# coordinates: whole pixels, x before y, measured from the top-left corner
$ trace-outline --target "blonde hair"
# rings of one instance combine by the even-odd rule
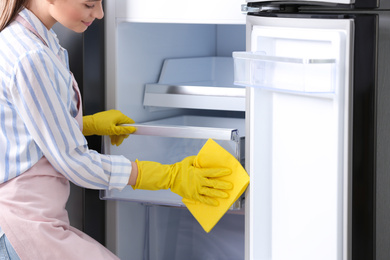
[[[27,0],[0,0],[0,31],[2,31],[15,17],[27,2]]]

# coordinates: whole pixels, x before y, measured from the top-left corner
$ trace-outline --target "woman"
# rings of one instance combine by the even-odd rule
[[[1,77],[0,114],[0,255],[8,259],[116,259],[115,255],[85,234],[70,226],[65,206],[69,193],[69,181],[86,188],[95,189],[122,189],[127,185],[132,185],[134,189],[169,189],[185,198],[195,200],[214,205],[218,205],[216,198],[228,196],[223,190],[232,188],[232,184],[213,179],[231,173],[226,169],[199,169],[192,166],[193,157],[187,157],[181,162],[171,165],[163,165],[152,162],[131,162],[122,156],[112,156],[100,154],[88,148],[84,135],[98,134],[111,136],[112,143],[119,145],[124,138],[135,130],[133,127],[122,127],[116,125],[134,122],[115,109],[82,118],[81,99],[76,82],[69,70],[67,53],[59,44],[52,27],[57,22],[76,32],[83,33],[95,19],[101,19],[103,15],[101,0],[2,0],[0,10],[0,71]]]

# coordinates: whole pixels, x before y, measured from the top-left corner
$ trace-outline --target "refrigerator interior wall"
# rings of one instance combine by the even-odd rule
[[[351,90],[351,40],[353,24],[351,20],[316,20],[250,17],[252,23],[248,25],[249,35],[248,54],[259,53],[258,59],[247,60],[244,84],[249,86],[249,107],[247,121],[247,144],[250,156],[247,165],[251,178],[249,193],[245,199],[251,211],[247,211],[249,244],[248,259],[347,259],[349,252],[349,236],[351,177],[351,105],[350,101]],[[331,65],[318,63],[312,64],[308,61],[313,60],[332,60]],[[255,79],[261,70],[267,71],[262,80]]]
[[[244,111],[214,111],[203,109],[156,108],[145,107],[143,103],[146,84],[158,82],[164,61],[168,59],[208,57],[231,57],[233,51],[245,50],[245,25],[209,24],[174,24],[122,22],[117,24],[115,38],[106,38],[107,45],[115,42],[115,50],[109,49],[116,59],[107,54],[108,58],[114,61],[111,66],[115,69],[107,75],[109,85],[115,82],[113,86],[107,88],[107,108],[116,108],[134,119],[136,123],[146,123],[155,120],[183,115],[191,115],[244,118]],[[215,257],[221,255],[230,255],[235,259],[244,259],[244,219],[242,214],[226,214],[210,234],[206,234],[192,216],[188,214],[187,210],[168,207],[148,206],[137,203],[120,200],[115,201],[111,200],[107,202],[107,247],[117,254],[121,259],[168,259],[183,259],[183,254],[188,259],[203,259]],[[132,150],[139,151],[139,155],[152,153],[152,148],[145,145],[134,147],[131,137],[119,147],[110,146],[107,138],[105,142],[105,152],[112,154],[125,154]],[[180,238],[180,243],[173,242]],[[205,243],[201,241],[210,241]]]
[[[232,51],[245,50],[245,25],[239,25],[189,24],[165,24],[143,23],[119,23],[117,27],[116,72],[116,87],[111,90],[108,94],[107,105],[110,108],[119,108],[128,114],[138,123],[185,113],[201,113],[205,111],[181,111],[177,109],[161,109],[152,111],[143,105],[145,88],[145,84],[158,82],[161,72],[163,64],[166,59],[179,58],[218,57],[232,57]]]

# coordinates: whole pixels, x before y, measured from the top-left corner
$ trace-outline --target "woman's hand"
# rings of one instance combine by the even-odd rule
[[[83,132],[84,136],[97,135],[106,135],[110,136],[111,144],[119,146],[123,141],[126,138],[132,133],[135,132],[136,128],[131,126],[120,126],[123,124],[131,124],[135,121],[128,117],[118,110],[108,110],[91,115],[83,117]]]

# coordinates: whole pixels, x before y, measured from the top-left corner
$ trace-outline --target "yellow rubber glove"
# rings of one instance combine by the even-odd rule
[[[97,135],[109,135],[111,140],[111,144],[119,146],[123,141],[126,138],[132,133],[135,132],[136,128],[131,126],[119,126],[122,124],[131,124],[135,122],[130,118],[125,115],[118,110],[108,110],[91,115],[83,117],[83,132],[84,136]]]
[[[232,183],[216,179],[214,178],[225,176],[231,174],[231,170],[226,168],[198,168],[193,165],[196,156],[189,156],[180,162],[170,165],[163,165],[157,162],[143,161],[136,160],[138,168],[138,176],[136,185],[132,186],[135,189],[157,190],[162,189],[169,189],[184,198],[199,201],[214,206],[218,206],[219,202],[215,198],[226,198],[230,195],[222,190],[228,190],[233,188]]]

